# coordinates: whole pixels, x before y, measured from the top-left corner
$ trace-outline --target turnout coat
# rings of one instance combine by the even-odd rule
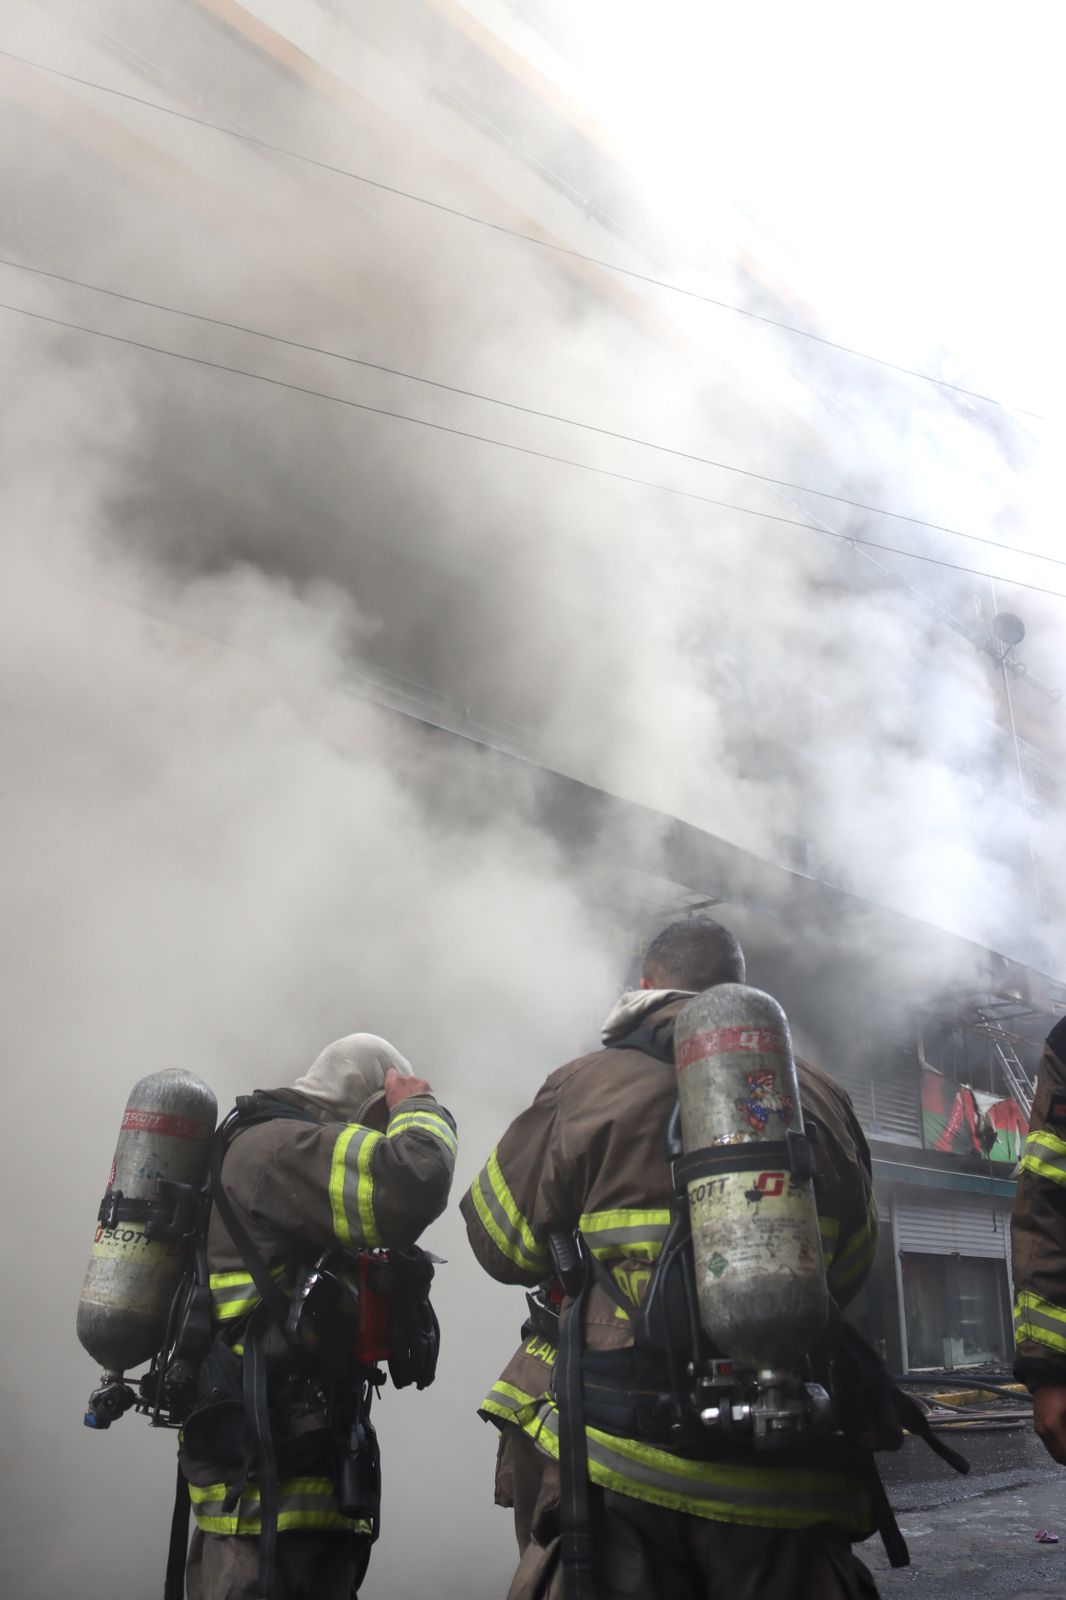
[[[656,1043],[672,1039],[675,1017],[690,995],[676,991],[634,991],[624,996],[603,1026],[604,1047],[551,1073],[533,1102],[509,1127],[460,1204],[471,1245],[481,1266],[499,1282],[533,1287],[553,1275],[546,1241],[551,1230],[580,1228],[590,1252],[606,1265],[626,1297],[640,1304],[667,1232],[672,1188],[665,1133],[677,1096],[675,1067],[637,1048],[616,1048],[630,1033],[650,1026]],[[588,1473],[593,1482],[636,1499],[718,1521],[784,1529],[829,1525],[863,1537],[873,1530],[866,1495],[844,1469],[790,1458],[767,1465],[753,1462],[694,1460],[637,1439],[627,1439],[588,1427]],[[873,1262],[878,1228],[867,1146],[846,1093],[820,1069],[799,1061],[798,1076],[805,1121],[817,1124],[820,1224],[830,1290],[842,1306],[859,1290]],[[558,1411],[550,1390],[556,1346],[539,1334],[524,1341],[483,1402],[480,1414],[501,1428],[521,1428],[547,1457],[558,1458]],[[634,1341],[628,1317],[598,1285],[589,1294],[584,1343],[592,1350],[622,1349]]]
[[[292,1289],[296,1269],[334,1247],[350,1250],[410,1245],[446,1208],[457,1145],[454,1118],[430,1095],[407,1097],[392,1110],[385,1133],[342,1120],[296,1091],[279,1088],[268,1096],[313,1118],[308,1122],[278,1118],[240,1130],[225,1155],[221,1174],[225,1193],[265,1264],[284,1292]],[[281,1470],[278,1527],[281,1532],[300,1529],[364,1531],[340,1513],[332,1479],[332,1446],[324,1420],[304,1396],[296,1396],[290,1417],[280,1396],[279,1466]],[[226,1502],[235,1467],[211,1454],[209,1431],[199,1447],[195,1417],[186,1428],[180,1455],[198,1528],[202,1534],[253,1535],[260,1531],[257,1486],[249,1479],[236,1506]],[[219,1362],[220,1377],[243,1355],[242,1333],[261,1297],[216,1208],[212,1209],[207,1245],[212,1320],[223,1348],[207,1359]]]
[[[1066,1384],[1066,1021],[1064,1017],[1049,1034],[1041,1061],[1028,1134],[1020,1168],[1011,1226],[1015,1298],[1016,1376],[1034,1392],[1042,1383]]]

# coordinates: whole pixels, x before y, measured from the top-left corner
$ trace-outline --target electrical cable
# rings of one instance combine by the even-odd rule
[[[192,320],[398,378],[452,394],[585,431],[791,491],[813,495],[870,514],[887,517],[1019,555],[1066,567],[1066,559],[1017,547],[1001,541],[799,483],[786,480],[554,412],[550,412],[325,347],[279,335],[258,328],[129,294],[51,270],[0,257],[1,266],[97,293],[130,304]]]
[[[878,356],[762,313],[584,252],[552,240],[534,235],[309,155],[280,146],[264,138],[162,104],[142,96],[72,74],[0,47],[0,55],[37,71],[104,93],[292,159],[494,232],[631,279],[728,311],[974,400],[1041,421],[1046,420],[1041,414],[1005,403],[1000,400],[930,374]]]
[[[400,421],[455,437],[459,437],[646,489],[817,534],[847,544],[873,549],[970,575],[1066,600],[1065,592],[917,552],[829,529],[819,524],[740,505],[691,491],[449,425],[384,408],[188,353],[179,352],[146,342],[1,302],[0,309],[33,320],[213,370],[248,379],[371,414]]]

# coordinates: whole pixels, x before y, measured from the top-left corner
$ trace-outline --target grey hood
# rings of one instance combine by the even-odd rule
[[[410,1063],[385,1039],[368,1033],[355,1033],[332,1043],[318,1057],[310,1068],[294,1085],[294,1089],[349,1122],[361,1122],[372,1107],[383,1098],[385,1076],[390,1067],[407,1077],[414,1075]]]
[[[605,1020],[601,1032],[602,1042],[606,1047],[624,1038],[651,1019],[652,1014],[670,1002],[690,998],[693,992],[668,989],[647,990],[638,989],[626,991],[617,1001]]]

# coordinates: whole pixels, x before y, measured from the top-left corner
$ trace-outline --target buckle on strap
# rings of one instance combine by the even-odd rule
[[[191,1185],[160,1178],[157,1182],[158,1198],[125,1196],[121,1190],[107,1190],[100,1204],[96,1220],[108,1231],[122,1223],[130,1222],[142,1226],[147,1239],[174,1242],[190,1239],[200,1231],[203,1225],[206,1200],[201,1190]]]

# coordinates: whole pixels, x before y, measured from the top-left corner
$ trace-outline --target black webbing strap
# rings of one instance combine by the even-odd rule
[[[227,1509],[238,1506],[243,1487],[253,1466],[259,1491],[258,1600],[273,1600],[275,1591],[278,1505],[278,1475],[269,1414],[266,1361],[263,1345],[272,1320],[286,1336],[290,1302],[272,1276],[226,1194],[222,1180],[222,1159],[234,1133],[246,1127],[278,1117],[304,1121],[317,1120],[276,1102],[261,1102],[250,1096],[224,1122],[212,1141],[209,1175],[212,1200],[260,1296],[260,1304],[251,1313],[244,1338],[243,1397],[248,1446],[244,1476],[227,1497]]]
[[[560,1537],[564,1600],[593,1600],[587,1461],[587,1442],[584,1419],[582,1359],[583,1318],[591,1278],[589,1274],[561,1326],[556,1369],[556,1399],[559,1409]]]
[[[589,1488],[584,1396],[583,1347],[583,1324],[589,1291],[594,1283],[600,1286],[614,1304],[629,1316],[633,1310],[604,1267],[591,1253],[587,1253],[585,1278],[560,1329],[556,1367],[555,1396],[559,1412],[560,1515],[560,1538],[565,1600],[593,1600],[591,1529],[589,1519]]]
[[[860,1459],[860,1471],[869,1495],[876,1526],[892,1568],[896,1569],[910,1566],[910,1554],[889,1499],[873,1454],[869,1451],[862,1451]]]
[[[185,1590],[185,1570],[188,1551],[190,1516],[190,1499],[188,1483],[179,1465],[177,1471],[177,1480],[164,1588],[164,1600],[184,1600]]]
[[[212,1200],[258,1291],[260,1298],[284,1334],[289,1312],[289,1302],[268,1269],[247,1231],[236,1215],[222,1183],[222,1163],[231,1132],[249,1125],[250,1119],[240,1119],[239,1114],[226,1119],[212,1141],[209,1174]],[[293,1112],[293,1120],[311,1120]],[[273,1120],[272,1116],[259,1116],[256,1121]]]
[[[969,1473],[970,1468],[968,1460],[936,1436],[925,1414],[915,1399],[894,1384],[892,1397],[894,1409],[901,1425],[913,1435],[922,1439],[929,1448],[956,1471],[964,1475]]]
[[[265,1307],[258,1307],[253,1312],[246,1331],[243,1376],[243,1391],[246,1420],[251,1435],[249,1443],[254,1452],[255,1474],[259,1492],[258,1587],[257,1600],[274,1600],[276,1579],[276,1557],[278,1524],[278,1474],[269,1413],[266,1364],[263,1346],[268,1329]]]

